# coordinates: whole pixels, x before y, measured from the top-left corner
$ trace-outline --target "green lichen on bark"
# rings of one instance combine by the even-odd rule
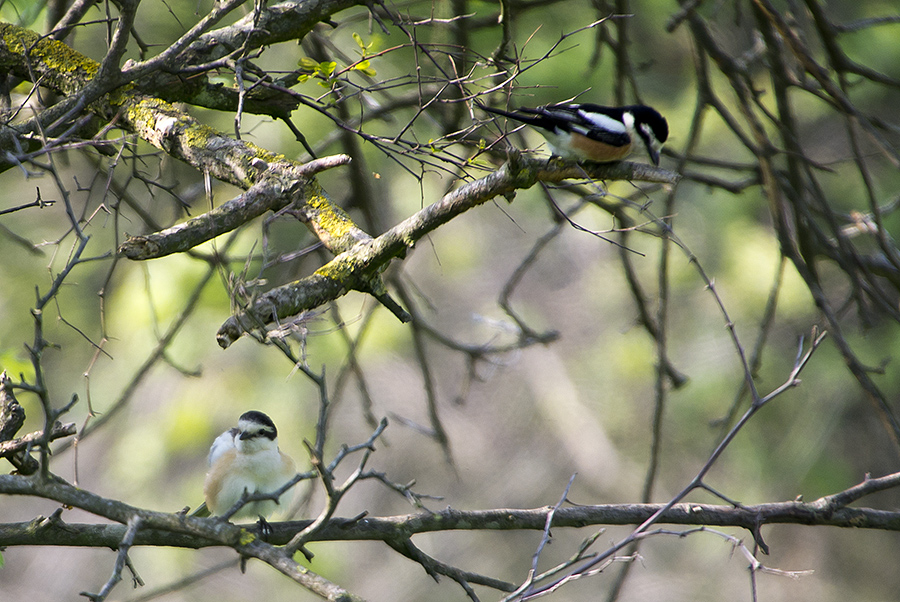
[[[359,228],[342,208],[333,203],[316,180],[311,180],[305,188],[303,214],[319,239],[334,253],[338,254],[348,250],[360,241],[371,240],[370,236]]]
[[[12,56],[21,57],[27,53],[31,67],[37,73],[44,77],[44,84],[65,94],[77,92],[85,83],[94,77],[99,69],[99,63],[75,51],[64,43],[48,38],[43,38],[33,31],[7,23],[0,23],[0,37],[6,52],[11,56],[0,58],[0,64],[23,76],[28,70],[21,60],[14,60]]]

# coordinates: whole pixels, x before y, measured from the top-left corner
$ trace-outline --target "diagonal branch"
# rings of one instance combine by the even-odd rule
[[[498,170],[478,179],[464,184],[374,239],[362,241],[339,255],[312,275],[289,284],[273,289],[258,297],[250,307],[228,319],[219,329],[217,337],[220,346],[227,348],[246,330],[311,309],[342,296],[351,290],[373,292],[373,276],[383,271],[394,258],[403,257],[421,238],[465,212],[502,195],[511,200],[518,190],[527,189],[539,182],[555,183],[568,179],[581,179],[586,175],[593,179],[640,181],[672,184],[680,178],[676,173],[643,164],[626,162],[607,164],[576,164],[553,160],[548,161],[515,156]]]

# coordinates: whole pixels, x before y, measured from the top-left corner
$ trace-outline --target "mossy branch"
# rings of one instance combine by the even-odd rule
[[[146,259],[184,250],[238,226],[270,209],[283,207],[292,202],[296,203],[310,228],[333,253],[340,253],[367,235],[355,226],[343,210],[334,204],[315,181],[314,174],[323,169],[344,164],[350,159],[343,155],[301,164],[248,142],[237,140],[200,122],[168,102],[141,93],[129,83],[87,103],[89,110],[109,120],[118,115],[118,124],[164,152],[219,180],[246,189],[248,193],[228,206],[156,235],[128,240],[119,251],[131,259]],[[67,96],[76,96],[90,85],[99,68],[97,63],[59,42],[7,23],[0,23],[0,66],[23,78],[40,78],[41,84]],[[288,194],[299,190],[307,193],[306,197]],[[310,207],[306,208],[298,200],[311,200]]]
[[[680,178],[675,173],[644,164],[624,162],[609,164],[575,164],[552,160],[533,159],[517,156],[497,170],[479,179],[464,184],[435,203],[421,210],[376,238],[365,238],[307,277],[273,289],[257,297],[251,306],[229,318],[218,330],[217,339],[221,347],[227,348],[247,330],[312,309],[354,290],[372,294],[377,297],[386,294],[378,276],[394,258],[403,257],[422,237],[467,211],[502,195],[511,200],[516,191],[529,188],[539,181],[551,183],[573,178],[587,178],[610,180],[629,180],[673,184]],[[381,301],[404,322],[409,316],[398,307],[392,308],[389,298]]]

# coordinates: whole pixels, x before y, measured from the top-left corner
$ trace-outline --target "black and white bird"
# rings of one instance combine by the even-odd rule
[[[661,147],[668,138],[668,125],[666,120],[656,109],[643,105],[632,105],[621,107],[608,107],[589,103],[579,104],[563,103],[508,111],[480,105],[485,111],[507,117],[540,129],[547,138],[554,154],[568,160],[600,162],[610,162],[623,160],[634,152],[646,152],[654,165],[658,165]]]
[[[270,417],[260,411],[249,411],[240,416],[237,428],[232,428],[218,436],[212,444],[208,458],[209,467],[204,484],[205,504],[212,515],[223,515],[238,501],[246,490],[250,493],[272,493],[287,484],[296,474],[294,461],[279,449],[276,428]],[[273,513],[279,504],[284,508],[290,505],[294,490],[289,490],[279,498],[279,503],[270,500],[250,502],[242,507],[232,518],[255,517],[265,518]]]

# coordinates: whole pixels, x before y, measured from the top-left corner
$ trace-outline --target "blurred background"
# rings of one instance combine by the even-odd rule
[[[504,69],[519,68],[509,100],[502,90],[484,98],[499,106],[530,106],[569,99],[604,104],[643,101],[667,116],[671,132],[662,166],[685,175],[677,190],[615,181],[530,189],[469,211],[430,235],[388,270],[389,281],[409,294],[425,332],[418,348],[411,328],[358,292],[303,318],[288,341],[312,372],[326,374],[333,409],[326,452],[363,441],[372,433],[371,417],[391,421],[368,465],[399,484],[415,480],[415,491],[443,497],[425,506],[465,510],[552,506],[575,474],[568,498],[578,504],[633,503],[644,496],[658,406],[658,465],[649,500],[664,503],[687,484],[750,401],[743,390],[744,369],[722,312],[691,257],[713,281],[746,357],[758,358],[754,382],[763,395],[783,384],[812,328],[833,329],[816,306],[808,281],[783,256],[757,157],[712,109],[690,145],[702,63],[718,99],[749,133],[735,88],[697,44],[699,21],[677,21],[678,3],[646,0],[624,4],[515,2]],[[45,314],[43,374],[55,406],[80,398],[63,420],[88,429],[75,446],[58,441],[51,469],[84,489],[143,508],[172,512],[200,503],[209,444],[247,409],[262,410],[276,421],[282,448],[305,470],[319,408],[319,391],[278,349],[245,337],[223,352],[214,334],[232,312],[230,292],[237,281],[262,290],[308,275],[329,259],[318,250],[264,267],[266,260],[307,249],[316,239],[294,218],[258,219],[196,251],[138,263],[110,255],[127,234],[149,233],[146,214],[165,227],[210,209],[201,174],[141,143],[114,157],[74,149],[51,157],[89,241],[84,255],[99,259],[75,266]],[[344,122],[387,105],[392,110],[361,125],[365,132],[434,146],[435,168],[421,164],[419,155],[390,155],[370,141],[349,142],[320,111],[300,106],[291,118],[320,156],[349,151],[362,172],[338,167],[319,176],[324,189],[370,234],[377,235],[468,179],[482,176],[502,162],[504,154],[477,154],[508,128],[459,103],[438,104],[403,131],[416,112],[401,100],[421,92],[410,75],[424,55],[409,46],[409,31],[423,44],[451,45],[475,93],[503,80],[488,58],[502,44],[497,2],[456,2],[392,4],[384,9],[404,18],[404,28],[357,8],[338,13],[304,42],[272,45],[257,62],[273,73],[295,69],[301,56],[357,60],[362,39],[376,75],[351,81],[374,87],[370,95],[346,95]],[[818,498],[899,469],[897,442],[830,335],[805,368],[800,385],[771,402],[743,429],[709,474],[708,485],[745,504]],[[830,203],[808,219],[826,222],[837,215],[839,232],[866,222],[874,204],[884,209],[876,233],[863,232],[849,242],[857,254],[873,256],[898,233],[897,107],[900,54],[896,5],[866,0],[827,3],[830,21],[847,25],[882,16],[886,23],[840,31],[839,45],[854,62],[885,74],[881,84],[860,74],[835,75],[864,119],[883,120],[880,141],[855,128],[815,86],[796,60],[786,68],[797,77],[789,94],[811,184]],[[0,369],[30,382],[36,375],[25,347],[35,339],[31,309],[69,259],[77,243],[55,180],[10,169],[1,174],[0,210],[30,202],[39,193],[56,204],[0,215]],[[757,599],[775,601],[895,600],[900,589],[900,539],[896,533],[776,524],[761,531],[772,553],[759,559],[769,567],[815,572],[798,579],[759,574]],[[618,600],[752,600],[746,560],[719,537],[703,533],[684,538],[658,536],[644,542]],[[821,252],[814,274],[850,348],[896,415],[900,385],[898,320],[865,295],[877,286],[884,305],[897,311],[896,278],[878,273],[860,286],[857,271]],[[252,562],[244,575],[233,565],[166,593],[157,591],[235,558],[231,549],[183,550],[139,548],[130,554],[145,587],[132,590],[126,578],[109,599],[209,600],[315,599],[268,567]],[[312,544],[311,569],[369,600],[462,600],[466,594],[447,578],[437,584],[418,566],[376,542]],[[111,574],[116,554],[107,550],[18,547],[2,551],[1,598],[55,601],[98,590]],[[739,77],[757,96],[754,109],[772,140],[778,140],[776,97],[752,2],[701,5],[694,13],[723,51],[746,68]],[[443,562],[518,584],[526,578],[540,532],[455,532],[417,536],[414,543]],[[136,26],[150,50],[170,44],[211,8],[208,0],[143,1]],[[403,497],[374,482],[362,482],[343,499],[338,516],[417,513]],[[283,122],[247,114],[241,124],[242,138],[301,162],[310,156]],[[642,324],[633,282],[643,289],[643,306],[655,320],[664,281],[666,353],[686,382],[677,389],[664,377],[661,407],[657,342]],[[552,596],[556,600],[607,600],[621,568],[570,584]],[[777,6],[824,66],[829,63],[810,14],[816,4]],[[28,521],[59,506],[45,500],[0,495],[0,523]],[[46,32],[47,8],[40,2],[10,0],[0,5],[2,19]],[[555,529],[540,567],[562,562],[596,529]],[[106,53],[103,23],[77,29],[71,45],[97,61]],[[513,313],[537,334],[558,333],[544,344],[525,342],[519,325],[498,303],[508,286]],[[634,233],[595,236],[562,223],[548,198],[586,229],[605,232],[633,219]],[[232,132],[234,114],[182,107],[213,128]],[[547,156],[544,139],[528,129],[508,137],[509,144]],[[900,493],[891,491],[865,498],[859,505],[897,511]],[[323,495],[304,483],[301,518],[318,514]],[[43,425],[40,405],[22,392],[29,433]],[[681,246],[669,245],[664,264],[660,225],[651,217],[668,218]],[[312,100],[334,91],[311,79],[295,89]],[[428,332],[488,351],[474,360]],[[212,181],[213,205],[235,197],[241,191]],[[601,551],[631,530],[609,528],[594,545]],[[452,153],[476,157],[465,170],[445,159]],[[447,442],[435,437],[427,388]],[[67,509],[67,522],[95,522],[97,517]],[[560,38],[612,13],[622,15],[593,28]],[[689,501],[720,503],[709,493],[693,492]],[[24,101],[28,83],[13,89],[13,106]],[[212,269],[206,258],[215,251],[229,259]],[[184,319],[161,354],[159,340]],[[360,371],[348,370],[350,340]],[[723,528],[752,546],[750,533]],[[497,592],[476,588],[482,599],[500,598]],[[453,123],[467,132],[448,138]],[[96,8],[84,20],[105,18]]]

